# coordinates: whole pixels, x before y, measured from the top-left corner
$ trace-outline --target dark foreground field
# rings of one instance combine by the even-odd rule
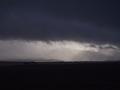
[[[107,90],[111,88],[115,89],[120,87],[118,87],[120,83],[120,62],[118,61],[114,62],[110,61],[112,62],[0,62],[0,76],[1,88],[14,88],[21,89],[25,88],[27,90],[32,89],[37,90],[35,89],[46,88],[55,88],[57,89],[62,88],[60,89],[72,88],[74,89],[79,88],[82,90],[88,90],[92,89],[103,90]]]

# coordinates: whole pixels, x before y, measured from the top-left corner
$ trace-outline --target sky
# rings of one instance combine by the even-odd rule
[[[119,11],[120,11],[119,1],[117,0],[68,0],[14,0],[1,0],[0,3],[0,56],[0,60],[7,59],[7,60],[12,58],[17,59],[55,59],[59,60],[61,59],[66,61],[67,59],[68,61],[75,60],[89,60],[93,59],[98,60],[105,60],[110,58],[112,52],[112,58],[116,59],[116,60],[120,58],[116,55],[119,54],[120,40],[120,15]],[[67,45],[63,43],[67,43],[68,44],[70,48],[65,49]],[[108,46],[103,49],[97,47],[105,46],[107,45]],[[96,53],[95,51],[94,53],[93,46],[95,46],[94,49],[99,49]],[[108,57],[107,55],[100,52],[105,52],[109,53]],[[79,59],[79,55],[85,56]],[[98,58],[91,58],[92,56],[96,56]],[[39,42],[39,44],[35,44],[35,41]],[[90,50],[86,51],[86,48],[90,48]],[[36,49],[38,45],[39,45],[39,49],[38,50]],[[14,46],[12,43],[13,41],[15,44]],[[52,45],[48,43],[53,43],[53,47]],[[25,53],[24,56],[20,54]],[[87,47],[86,44],[90,44]],[[43,50],[42,48],[48,48]],[[78,47],[77,50],[76,52],[76,47]],[[55,47],[59,47],[60,48],[55,48]],[[32,52],[33,53],[28,53],[28,52]],[[112,47],[117,47],[117,50],[116,48]],[[11,53],[8,52],[11,51]],[[54,52],[54,54],[51,53]],[[84,57],[87,56],[87,58]],[[72,42],[73,44],[70,43]],[[108,49],[109,46],[109,51]],[[110,50],[112,49],[113,51]]]
[[[0,60],[11,61],[11,60],[14,61],[33,61],[37,62],[46,61],[63,61],[67,62],[72,61],[111,61],[113,60],[118,61],[120,57],[120,47],[110,44],[102,44],[100,45],[92,43],[87,43],[71,41],[65,41],[67,40],[61,41],[49,41],[49,43],[44,41],[33,41],[29,42],[17,40],[3,40],[5,41],[0,41],[0,46],[1,44],[0,51]]]

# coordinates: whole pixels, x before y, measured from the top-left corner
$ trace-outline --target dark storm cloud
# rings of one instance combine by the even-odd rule
[[[120,22],[119,3],[117,2],[111,2],[111,0],[103,0],[105,1],[99,0],[58,0],[5,0],[1,0],[0,3],[0,56],[0,60],[11,60],[16,59],[14,60],[20,59],[24,60],[25,59],[32,60],[37,61],[35,60],[41,61],[41,59],[46,59],[51,61],[52,59],[66,61],[89,61],[94,60],[98,61],[113,60],[119,60],[120,58],[120,46],[113,43],[117,43],[120,44],[120,25],[119,20]],[[27,40],[32,40],[29,42],[25,40]],[[89,41],[96,41],[94,42],[87,42]],[[1,40],[3,39],[8,39],[6,40]],[[99,43],[94,43],[96,42],[101,42]],[[24,40],[19,40],[19,39],[23,39]],[[34,40],[38,40],[39,41],[34,41]],[[45,40],[49,40],[48,42]],[[8,40],[11,39],[13,40]],[[77,40],[79,41],[74,41]]]
[[[41,40],[50,39],[48,40],[57,39],[55,40],[61,39],[80,40],[80,39],[98,41],[102,41],[115,42],[119,43],[120,39],[119,33],[120,34],[119,28],[120,30],[119,19],[120,21],[119,15],[120,17],[119,10],[119,6],[117,2],[105,1],[104,2],[100,0],[86,0],[82,1],[78,0],[70,1],[63,0],[65,1],[47,0],[34,1],[28,0],[30,1],[26,1],[18,0],[20,1],[14,0],[16,1],[3,0],[5,1],[1,1],[0,6],[0,34],[0,38],[3,39],[8,38],[18,39],[18,38],[34,40],[33,39]]]

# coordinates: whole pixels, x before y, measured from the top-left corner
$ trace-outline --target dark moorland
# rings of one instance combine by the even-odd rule
[[[0,62],[0,82],[2,82],[2,84],[7,85],[7,88],[24,88],[29,89],[34,88],[32,89],[45,88],[64,88],[62,87],[69,88],[82,88],[82,90],[85,89],[94,89],[92,88],[99,89],[104,89],[115,88],[118,86],[120,79],[120,72],[119,74],[120,67],[120,63],[119,61],[113,62],[115,61],[112,61],[108,62]]]

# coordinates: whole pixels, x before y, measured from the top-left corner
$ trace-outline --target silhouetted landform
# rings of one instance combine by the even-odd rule
[[[96,60],[84,61],[80,60],[76,61],[73,61],[69,60],[71,61],[67,61],[52,59],[33,59],[35,60],[29,59],[9,59],[7,60],[0,60],[0,66],[4,66],[5,64],[5,66],[10,65],[22,65],[31,64],[29,65],[33,64],[31,65],[38,64],[43,64],[48,65],[46,64],[52,65],[56,64],[57,65],[66,64],[64,65],[74,64],[72,65],[77,64],[104,64],[109,63],[110,64],[115,63],[119,63],[120,61],[120,60],[104,60],[106,61],[102,60],[100,61]]]
[[[105,90],[110,88],[114,88],[118,86],[117,85],[119,86],[120,80],[120,72],[119,74],[120,66],[120,61],[109,61],[111,62],[106,61],[96,62],[97,61],[89,62],[91,61],[73,62],[19,62],[11,61],[5,62],[7,61],[1,61],[0,64],[0,82],[3,82],[1,83],[7,86],[3,88],[21,88],[30,89],[49,88],[53,89],[51,88],[71,88],[76,89],[74,88],[79,88],[83,90],[96,89],[98,90],[99,89]]]

